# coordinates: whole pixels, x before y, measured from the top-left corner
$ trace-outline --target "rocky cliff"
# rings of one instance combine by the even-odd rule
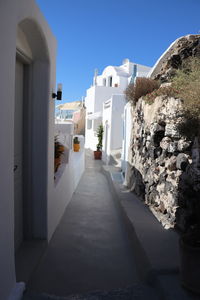
[[[182,100],[164,96],[160,96],[155,99],[154,103],[150,105],[140,98],[132,112],[133,121],[132,140],[129,165],[126,178],[128,187],[138,195],[149,207],[166,229],[176,225],[183,231],[193,222],[194,216],[193,206],[200,193],[199,147],[198,141],[188,141],[179,135],[176,126],[179,121],[182,104]]]
[[[188,35],[177,39],[170,46],[157,61],[151,72],[151,76],[149,76],[153,79],[158,79],[162,82],[166,82],[172,78],[174,74],[174,70],[178,69],[182,64],[183,61],[189,57],[193,56],[200,57],[200,35]]]
[[[176,226],[182,231],[185,231],[199,221],[200,207],[198,203],[200,199],[200,138],[194,137],[187,137],[187,139],[180,135],[177,125],[182,119],[182,115],[184,103],[181,99],[162,95],[155,98],[152,104],[147,103],[144,97],[140,98],[132,110],[133,125],[132,132],[131,145],[129,155],[129,162],[126,174],[126,180],[127,186],[139,196],[149,207],[165,228],[170,228]],[[178,39],[164,52],[151,71],[150,78],[164,82],[161,86],[171,86],[170,82],[176,73],[176,69],[182,66],[184,61],[191,56],[200,57],[200,35],[189,35]],[[189,132],[195,132],[190,128]],[[198,103],[198,96],[196,99]]]

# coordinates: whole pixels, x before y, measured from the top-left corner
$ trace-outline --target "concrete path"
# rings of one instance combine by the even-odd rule
[[[24,296],[23,300],[167,300],[163,298],[158,298],[158,297],[153,289],[154,288],[148,287],[150,286],[140,284],[140,285],[136,284],[138,285],[133,285],[130,287],[125,288],[121,289],[115,289],[107,292],[105,291],[96,291],[88,293],[80,294],[76,294],[64,297],[54,296],[55,295],[29,293],[28,295]],[[176,300],[177,298],[172,299]]]
[[[96,290],[108,290],[130,286],[138,283],[134,258],[134,250],[126,232],[120,210],[112,195],[106,176],[101,171],[101,161],[94,161],[92,157],[87,152],[86,157],[86,170],[70,203],[67,208],[63,217],[50,243],[37,268],[32,275],[27,285],[28,291],[34,291],[37,293],[45,293],[60,296],[66,296],[72,294],[83,293]]]
[[[179,236],[175,230],[165,230],[146,205],[135,194],[130,192],[127,188],[123,186],[120,170],[112,166],[103,166],[103,167],[109,183],[109,186],[113,188],[113,194],[119,203],[122,210],[129,234],[134,245],[134,255],[136,259],[138,274],[142,281],[149,284],[154,287],[156,293],[163,300],[195,300],[200,299],[200,296],[193,293],[185,289],[181,285],[179,270],[179,264],[180,258],[178,242]],[[150,287],[144,286],[144,290]]]

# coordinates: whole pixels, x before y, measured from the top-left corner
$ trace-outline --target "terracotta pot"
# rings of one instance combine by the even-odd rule
[[[74,152],[79,152],[80,148],[80,144],[74,144],[73,149],[74,147]]]
[[[55,158],[54,161],[54,172],[56,173],[61,163],[61,157],[57,158]]]
[[[60,144],[59,149],[62,153],[65,151],[65,147],[62,145],[61,146]]]
[[[195,247],[188,244],[181,238],[179,242],[180,248],[180,276],[182,285],[186,288],[196,293],[200,294],[200,247]]]
[[[94,151],[94,159],[98,160],[99,158],[99,161],[102,157],[102,152],[100,151]]]

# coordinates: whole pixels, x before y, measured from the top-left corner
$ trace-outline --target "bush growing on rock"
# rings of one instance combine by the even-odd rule
[[[156,97],[163,95],[170,97],[179,98],[183,100],[183,122],[188,123],[188,125],[193,123],[197,124],[200,120],[200,58],[196,57],[191,57],[183,61],[181,68],[176,71],[175,75],[170,83],[166,86],[161,86],[157,89],[153,90],[152,92],[148,92],[144,98],[147,103],[152,104]],[[182,133],[185,132],[185,129],[181,129],[181,125],[179,130],[182,130]]]
[[[174,97],[176,98],[178,94],[177,90],[173,87],[171,85],[169,86],[162,86],[152,92],[147,94],[144,98],[145,100],[148,104],[152,104],[154,102],[155,98],[159,96],[164,95],[168,97]]]
[[[129,85],[125,91],[125,95],[128,102],[129,100],[134,107],[138,100],[138,99],[150,93],[159,88],[159,82],[155,80],[143,77],[137,77],[135,83],[133,83],[129,84]]]
[[[177,96],[183,100],[183,112],[182,121],[178,124],[177,128],[180,134],[190,139],[195,136],[200,135],[200,58],[195,57],[186,59],[181,68],[182,69],[177,70],[176,75],[173,80],[172,85],[177,91]]]

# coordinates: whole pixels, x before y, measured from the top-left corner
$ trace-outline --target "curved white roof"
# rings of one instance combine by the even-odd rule
[[[114,67],[115,71],[116,71],[117,75],[121,76],[128,77],[130,76],[129,72],[128,72],[122,67]]]
[[[124,67],[110,66],[109,66],[105,68],[102,74],[102,75],[106,75],[104,74],[110,71],[110,73],[113,73],[113,71],[119,76],[128,77],[131,75],[126,71]]]

